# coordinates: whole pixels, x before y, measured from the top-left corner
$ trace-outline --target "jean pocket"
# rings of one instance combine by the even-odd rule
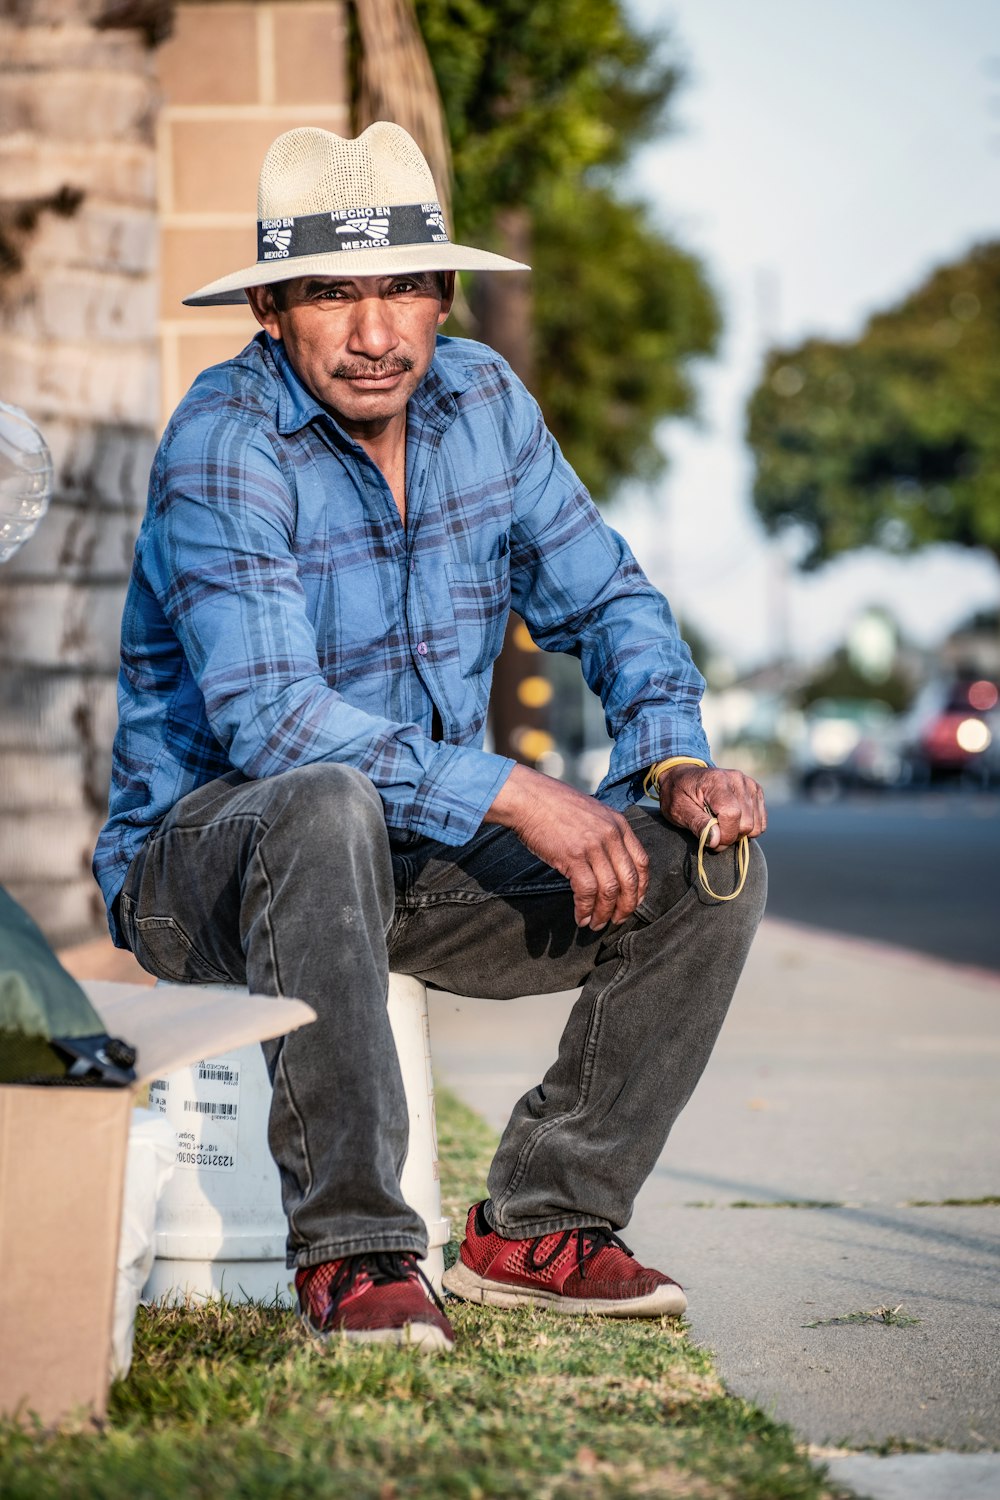
[[[467,564],[448,564],[447,571],[457,635],[460,665],[463,677],[480,674],[492,666],[502,649],[511,600],[510,553],[487,561]]]
[[[145,969],[160,978],[187,983],[232,982],[231,976],[204,958],[173,918],[159,916],[126,918],[122,900],[123,926],[135,956]]]

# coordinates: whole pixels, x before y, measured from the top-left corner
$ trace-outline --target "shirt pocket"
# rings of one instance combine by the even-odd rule
[[[510,558],[509,554],[487,561],[465,564],[448,564],[446,569],[457,635],[460,666],[463,677],[478,675],[491,667],[502,648],[511,599]]]

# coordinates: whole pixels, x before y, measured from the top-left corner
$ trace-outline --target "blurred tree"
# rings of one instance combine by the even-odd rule
[[[605,501],[626,478],[653,478],[665,465],[654,431],[664,416],[691,414],[696,402],[687,362],[714,350],[719,330],[719,310],[699,262],[656,229],[648,206],[619,197],[615,183],[638,145],[666,128],[668,110],[680,81],[679,68],[664,58],[666,38],[634,30],[619,0],[414,0],[448,119],[454,163],[456,232],[532,263],[529,350],[514,349],[514,364],[529,360],[531,384],[566,455],[596,499]],[[473,293],[478,336],[504,350],[507,299],[524,295],[515,276],[492,277]]]
[[[861,672],[851,660],[847,647],[839,647],[833,656],[806,681],[798,692],[796,700],[799,706],[804,708],[823,699],[881,701],[897,712],[905,710],[913,699],[914,685],[909,676],[896,665],[885,678],[875,681]]]
[[[1000,241],[978,245],[958,262],[940,268],[900,304],[872,317],[856,342],[810,340],[795,348],[772,350],[749,406],[748,438],[756,460],[754,502],[769,532],[799,527],[809,543],[800,565],[808,570],[845,551],[872,545],[903,553],[937,541],[984,548],[1000,557]]]

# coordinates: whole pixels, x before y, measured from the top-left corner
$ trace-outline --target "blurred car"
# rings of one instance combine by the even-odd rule
[[[920,693],[906,720],[904,754],[913,780],[919,783],[952,780],[972,780],[984,785],[1000,782],[1000,684],[989,678],[966,674],[928,684]]]
[[[905,776],[899,721],[887,704],[877,700],[845,699],[820,699],[803,712],[800,733],[791,753],[791,769],[793,782],[801,792],[817,800],[832,800],[847,790],[862,788],[886,788],[898,785]]]

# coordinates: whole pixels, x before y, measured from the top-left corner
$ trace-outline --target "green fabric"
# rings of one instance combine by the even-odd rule
[[[24,1056],[49,1054],[48,1072],[63,1071],[46,1046],[41,1054],[38,1045],[51,1038],[92,1036],[106,1029],[82,988],[63,968],[32,919],[0,887],[0,1081],[9,1082],[23,1075]]]

